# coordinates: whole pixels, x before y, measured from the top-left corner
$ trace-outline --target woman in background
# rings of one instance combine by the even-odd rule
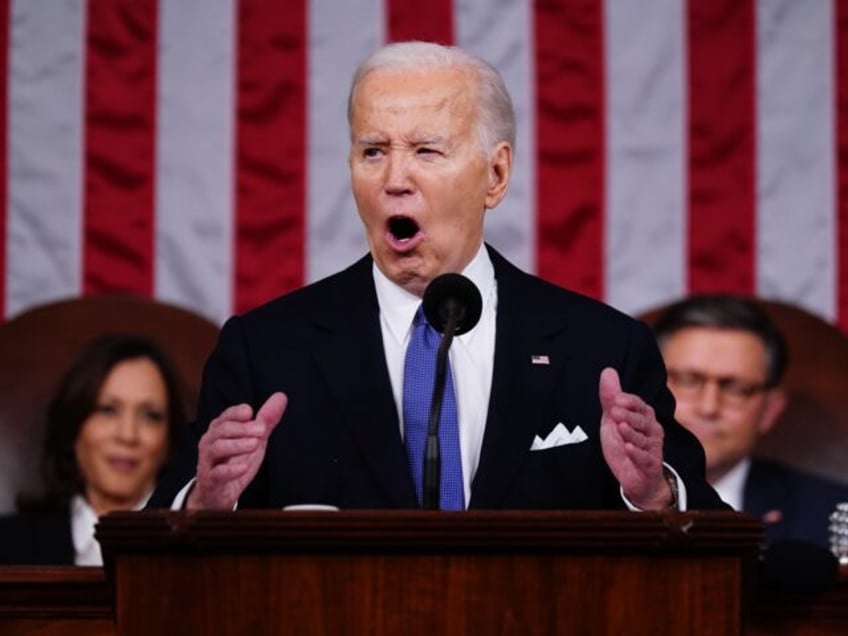
[[[142,509],[155,486],[157,478],[175,447],[185,416],[184,394],[176,372],[165,354],[149,340],[138,336],[108,335],[94,341],[66,374],[48,408],[42,463],[45,493],[37,498],[18,496],[16,514],[0,519],[0,563],[101,565],[102,561],[99,545],[94,537],[94,527],[98,517],[111,511]]]

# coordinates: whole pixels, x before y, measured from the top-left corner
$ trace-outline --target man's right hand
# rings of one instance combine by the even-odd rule
[[[200,439],[196,480],[186,502],[186,507],[191,510],[205,509],[210,510],[232,510],[246,487],[255,476],[263,460],[269,435],[280,420],[287,404],[287,395],[278,392],[271,395],[257,412],[254,420],[252,408],[246,404],[229,407],[210,423],[208,430]]]

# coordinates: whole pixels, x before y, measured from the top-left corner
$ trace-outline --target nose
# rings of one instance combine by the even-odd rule
[[[721,389],[717,383],[713,382],[706,382],[696,399],[696,407],[700,415],[707,417],[717,414],[721,405]]]
[[[410,171],[409,157],[403,153],[397,152],[390,152],[387,158],[386,166],[385,185],[385,193],[392,195],[400,195],[412,193],[414,189]]]
[[[132,444],[138,441],[139,423],[137,419],[132,413],[125,411],[118,420],[116,431],[116,437],[121,441],[128,444]]]

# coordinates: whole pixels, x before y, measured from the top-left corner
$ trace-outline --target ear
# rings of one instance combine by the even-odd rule
[[[504,141],[499,143],[489,157],[488,174],[488,186],[486,194],[485,203],[486,208],[489,209],[496,207],[505,195],[507,191],[511,173],[513,157],[513,152],[509,143]]]
[[[787,402],[787,397],[784,391],[780,388],[774,388],[767,391],[761,419],[758,427],[758,431],[761,436],[771,430],[778,419],[785,409]]]

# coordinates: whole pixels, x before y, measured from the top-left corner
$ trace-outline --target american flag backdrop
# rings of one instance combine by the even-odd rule
[[[795,302],[848,330],[848,2],[841,0],[225,0],[0,0],[0,145],[0,316],[8,318],[38,304],[72,296],[117,291],[145,295],[198,311],[216,322],[342,268],[365,253],[365,240],[348,186],[345,104],[351,74],[357,62],[385,41],[418,38],[458,44],[498,66],[514,98],[520,127],[514,178],[506,201],[487,215],[487,239],[521,267],[634,314],[692,291],[728,290]]]

